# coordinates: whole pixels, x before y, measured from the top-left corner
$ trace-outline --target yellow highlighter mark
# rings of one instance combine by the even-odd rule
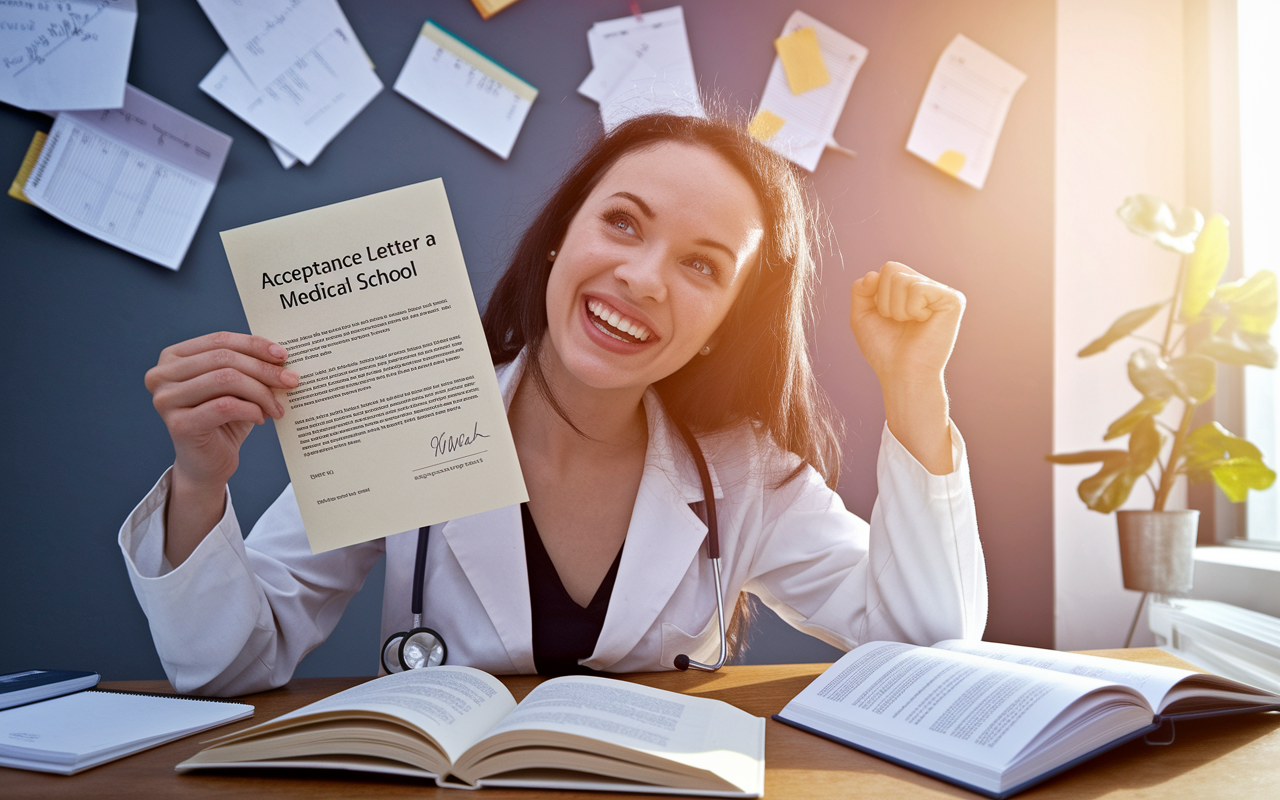
[[[749,124],[748,131],[751,136],[762,142],[768,142],[779,132],[785,123],[783,118],[766,109],[761,109],[754,117]]]
[[[934,166],[955,178],[964,166],[966,161],[966,157],[963,153],[953,150],[947,150],[934,162]]]
[[[815,30],[810,26],[774,40],[775,48],[781,60],[792,93],[798,95],[829,83],[830,79],[821,54]]]
[[[38,159],[48,135],[41,131],[36,131],[18,172],[11,185],[8,192],[9,196],[30,204],[30,200],[25,196],[24,187],[33,168]]]

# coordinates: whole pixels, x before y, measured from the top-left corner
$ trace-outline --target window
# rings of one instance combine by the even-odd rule
[[[1280,29],[1280,4],[1273,0],[1237,0],[1241,187],[1241,221],[1242,265],[1245,277],[1265,268],[1280,272],[1280,146],[1280,103],[1276,88],[1275,35]],[[1274,370],[1252,367],[1244,370],[1244,434],[1264,451],[1264,459],[1274,470],[1280,463],[1280,393]],[[1245,537],[1249,544],[1280,546],[1280,485],[1269,490],[1251,493],[1246,514]]]

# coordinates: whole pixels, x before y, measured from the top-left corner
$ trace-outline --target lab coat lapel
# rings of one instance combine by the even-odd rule
[[[531,606],[520,507],[509,506],[451,521],[443,526],[442,533],[493,624],[512,662],[518,671],[528,673],[536,671],[532,648]]]
[[[645,465],[607,614],[593,656],[583,665],[604,671],[631,652],[650,628],[669,601],[695,558],[705,557],[704,542],[708,528],[688,505],[705,499],[695,465],[678,433],[673,430],[656,394],[650,389],[643,398],[650,432]],[[714,496],[723,496],[714,469],[710,467]]]
[[[536,671],[532,648],[531,604],[520,507],[514,505],[451,521],[443,526],[442,533],[493,623],[512,662],[518,671],[529,674]],[[513,361],[498,367],[496,377],[507,412],[524,371],[526,353],[522,350]]]

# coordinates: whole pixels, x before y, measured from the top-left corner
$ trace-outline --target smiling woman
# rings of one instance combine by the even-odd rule
[[[426,623],[449,643],[448,659],[495,672],[653,671],[714,658],[723,624],[719,598],[758,597],[792,625],[844,649],[875,638],[918,642],[981,636],[986,616],[986,586],[963,442],[949,420],[943,375],[964,309],[963,295],[893,262],[853,283],[850,320],[860,349],[881,380],[887,417],[877,472],[879,496],[869,524],[848,512],[833,489],[839,466],[839,426],[813,376],[805,332],[815,274],[814,219],[797,171],[732,123],[683,117],[647,116],[624,123],[594,145],[567,174],[528,229],[485,309],[484,324],[530,498],[527,504],[432,526],[432,545],[415,531],[318,555],[311,555],[290,487],[242,541],[225,486],[250,425],[281,413],[273,393],[297,385],[280,346],[248,335],[215,334],[169,347],[146,379],[178,451],[175,464],[124,525],[120,542],[170,679],[179,690],[231,695],[282,685],[305,654],[323,640],[381,552],[388,554],[382,635],[419,627],[409,599],[425,595]],[[701,555],[713,524],[719,528],[719,561]]]

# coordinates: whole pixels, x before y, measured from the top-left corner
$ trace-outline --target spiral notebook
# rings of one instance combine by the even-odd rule
[[[251,716],[254,710],[251,705],[184,697],[96,691],[84,691],[44,701],[0,711],[0,766],[11,767],[69,775],[191,734]]]

